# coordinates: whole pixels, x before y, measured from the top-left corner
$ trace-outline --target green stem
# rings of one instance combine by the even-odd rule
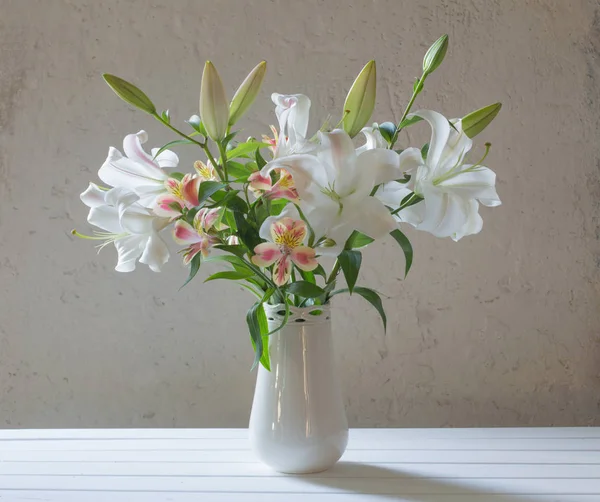
[[[180,136],[196,144],[202,148],[204,149],[207,143],[203,143],[195,140],[191,137],[180,131],[167,122],[161,117],[157,114],[153,114],[154,118],[156,119],[164,125]]]
[[[395,215],[396,214],[400,211],[406,207],[410,205],[410,204],[417,195],[418,194],[413,193],[409,199],[403,204],[401,205],[396,209],[391,212],[391,215]]]
[[[226,181],[226,180],[223,173],[220,168],[219,164],[216,161],[209,148],[207,144],[205,143],[202,147],[206,154],[208,159],[217,172],[221,181]]]
[[[341,266],[339,260],[336,260],[335,264],[329,277],[326,282],[326,284],[329,284],[335,280],[340,270]]]
[[[413,93],[396,128],[396,131],[391,141],[390,145],[390,149],[392,149],[394,145],[397,140],[400,130],[401,132],[400,124],[405,120],[411,109],[417,96],[421,92],[420,90],[426,78],[426,74],[422,74],[420,78],[418,83],[413,91]]]
[[[220,154],[224,177],[224,181],[228,183],[227,160],[227,153],[225,148],[221,142],[219,142],[218,145]]]

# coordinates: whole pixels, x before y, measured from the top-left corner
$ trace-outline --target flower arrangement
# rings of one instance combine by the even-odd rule
[[[169,259],[169,251],[163,237],[168,231],[180,247],[184,265],[190,269],[186,284],[194,278],[203,263],[217,262],[228,267],[207,277],[204,282],[220,279],[237,281],[257,298],[246,317],[255,352],[255,366],[260,362],[269,369],[267,337],[286,323],[269,332],[263,303],[282,304],[287,316],[291,306],[301,307],[326,304],[335,294],[356,292],[376,308],[386,326],[386,316],[378,292],[356,284],[362,259],[361,248],[390,234],[404,253],[407,274],[413,259],[413,247],[400,228],[405,223],[438,237],[449,237],[456,241],[480,231],[483,224],[478,205],[496,206],[501,203],[495,189],[495,173],[483,165],[490,143],[479,161],[466,160],[474,139],[493,119],[502,107],[498,102],[452,121],[432,110],[410,111],[428,76],[443,62],[449,41],[445,34],[432,45],[424,57],[422,73],[414,84],[411,97],[399,121],[369,124],[376,100],[376,62],[367,63],[350,88],[336,126],[327,121],[318,131],[308,133],[310,98],[300,94],[272,94],[279,130],[272,127],[272,135],[240,141],[236,124],[254,102],[266,73],[266,62],[259,63],[244,80],[230,102],[215,66],[207,61],[202,78],[198,113],[188,120],[189,134],[175,127],[168,111],[159,113],[151,100],[137,87],[113,75],[104,74],[105,81],[121,99],[152,116],[180,138],[147,152],[143,147],[148,138],[144,131],[125,136],[122,152],[112,146],[98,174],[105,187],[91,183],[80,198],[89,208],[88,222],[100,229],[91,237],[72,231],[81,238],[102,240],[101,248],[113,242],[118,253],[117,272],[133,272],[138,261],[157,273]],[[422,147],[397,148],[399,132],[423,120],[431,127],[431,140]],[[206,156],[185,173],[178,171],[179,158],[171,149],[187,145],[195,146]],[[336,259],[328,272],[321,262],[326,255]],[[363,134],[365,143],[356,147],[353,137]],[[336,287],[340,273],[345,278],[346,288]]]

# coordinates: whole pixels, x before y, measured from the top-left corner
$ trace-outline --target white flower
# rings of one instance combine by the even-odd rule
[[[282,157],[297,153],[301,153],[311,149],[306,138],[308,128],[309,116],[309,112],[311,104],[310,99],[306,96],[301,94],[285,95],[273,93],[271,97],[273,102],[276,106],[275,112],[280,126],[280,130],[274,152],[274,157]]]
[[[158,195],[166,192],[165,183],[169,176],[162,169],[177,167],[179,160],[177,155],[169,150],[162,151],[154,160],[155,153],[160,149],[155,148],[151,150],[152,156],[144,151],[142,144],[146,142],[148,137],[146,132],[142,130],[135,134],[128,134],[123,141],[123,148],[125,156],[116,148],[110,147],[107,159],[101,167],[98,174],[102,181],[112,187],[122,187],[134,192],[140,197],[138,203],[145,207],[152,207]]]
[[[359,154],[365,151],[377,148],[387,148],[388,144],[381,134],[378,128],[374,127],[364,127],[361,131],[365,137],[365,143],[360,147],[356,149],[356,153]]]
[[[100,248],[110,243],[114,243],[118,253],[118,262],[115,270],[122,272],[130,272],[135,269],[137,260],[149,266],[152,271],[159,272],[164,264],[168,261],[169,253],[166,245],[158,233],[169,224],[169,219],[155,216],[146,208],[139,204],[139,195],[121,187],[103,191],[91,182],[88,189],[80,195],[83,203],[90,207],[88,222],[100,228],[103,232],[96,232],[96,236],[90,238],[104,241]]]
[[[451,125],[445,117],[434,111],[424,110],[408,115],[421,117],[429,123],[432,129],[432,134],[425,160],[418,148],[407,148],[400,156],[400,169],[412,177],[407,184],[392,182],[386,184],[379,189],[376,196],[387,205],[393,208],[398,208],[402,200],[413,192],[424,200],[401,210],[397,215],[399,221],[410,223],[416,228],[430,233],[438,237],[450,237],[456,241],[467,235],[475,234],[481,231],[483,222],[478,212],[479,203],[492,207],[502,204],[495,189],[496,174],[491,170],[479,164],[465,164],[465,157],[472,147],[472,140],[463,133],[460,120],[454,120]]]
[[[274,168],[284,168],[292,175],[300,200],[300,206],[314,233],[317,241],[326,239],[330,246],[328,254],[337,254],[343,247],[347,239],[355,229],[375,239],[382,237],[395,228],[395,221],[384,204],[370,194],[375,185],[401,177],[398,160],[398,154],[388,149],[373,149],[357,154],[351,139],[346,132],[338,129],[330,133],[320,133],[321,144],[316,155],[303,154],[290,156],[274,160],[263,168],[262,175],[267,176]],[[322,250],[327,253],[327,247]]]

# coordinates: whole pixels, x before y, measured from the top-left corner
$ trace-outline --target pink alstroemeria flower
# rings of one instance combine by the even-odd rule
[[[270,175],[262,175],[260,171],[251,174],[248,180],[250,189],[257,198],[262,196],[271,200],[278,199],[286,199],[294,203],[299,202],[298,194],[294,185],[294,181],[290,173],[284,169],[280,168],[275,170],[279,177],[277,181],[273,185]]]
[[[218,181],[218,177],[217,177],[215,168],[213,167],[211,162],[209,160],[206,164],[199,160],[194,162],[194,169],[196,170],[197,174],[201,181]]]
[[[198,192],[199,194],[199,186],[202,180],[198,176],[190,174],[186,174],[181,180],[174,178],[167,179],[164,183],[167,193],[158,196],[153,209],[154,213],[160,216],[173,218],[178,217],[182,214],[184,208],[190,209],[199,205]]]
[[[219,218],[219,208],[208,209],[203,207],[195,216],[192,225],[183,220],[179,220],[175,223],[175,227],[173,233],[173,238],[179,245],[188,245],[183,251],[183,262],[185,266],[199,253],[206,257],[210,251],[210,247],[219,242],[216,236],[208,234]]]
[[[260,236],[269,241],[258,245],[254,249],[255,255],[250,259],[254,264],[261,267],[267,267],[274,264],[272,275],[274,283],[278,286],[284,285],[290,278],[293,264],[303,271],[313,271],[318,265],[314,249],[303,245],[307,232],[306,224],[300,219],[297,209],[291,203],[279,216],[267,218],[261,227]]]

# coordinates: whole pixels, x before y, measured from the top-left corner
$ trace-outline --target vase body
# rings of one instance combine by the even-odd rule
[[[285,327],[270,336],[269,347],[271,371],[259,366],[249,428],[251,447],[261,461],[277,471],[287,473],[310,473],[326,470],[337,462],[344,452],[348,441],[348,428],[343,401],[335,367],[331,329],[329,305],[304,308],[290,307],[289,321]],[[270,331],[280,326],[285,306],[264,305]]]

